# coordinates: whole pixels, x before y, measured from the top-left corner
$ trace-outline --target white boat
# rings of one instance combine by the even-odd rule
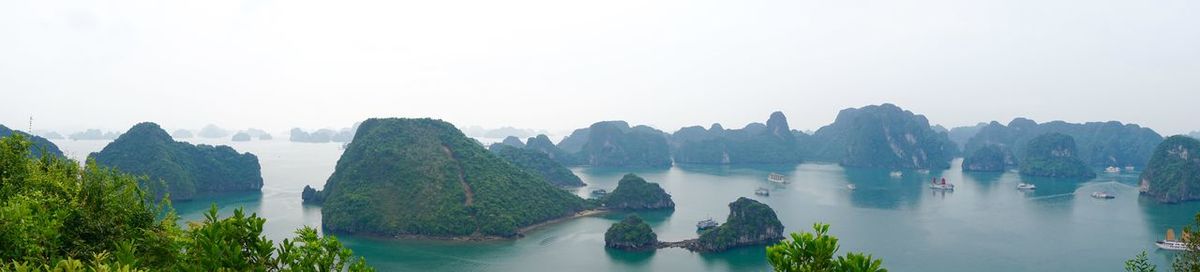
[[[776,183],[784,184],[788,183],[788,182],[782,174],[771,172],[768,176],[768,181],[770,181]]]
[[[1176,240],[1173,229],[1168,229],[1164,240],[1155,241],[1155,245],[1161,249],[1167,250],[1180,251],[1187,251],[1188,249],[1187,244],[1179,240]]]
[[[1106,174],[1107,173],[1120,173],[1121,171],[1121,169],[1114,166],[1110,166],[1105,169]]]
[[[707,218],[698,222],[696,226],[697,226],[697,230],[704,230],[714,228],[718,226],[719,225],[715,220],[711,218]]]
[[[1101,199],[1111,199],[1115,198],[1115,195],[1112,195],[1105,192],[1095,192],[1090,195],[1094,198]]]
[[[1126,166],[1124,169],[1124,171],[1129,172],[1135,171],[1135,167],[1133,166]]]
[[[890,177],[894,178],[898,178],[903,177],[903,173],[900,171],[894,171],[890,172]]]
[[[952,184],[946,182],[945,178],[942,178],[940,181],[936,178],[935,177],[929,186],[931,189],[940,190],[954,190],[955,186]]]
[[[847,184],[846,188],[847,187],[850,190],[855,190],[858,188],[853,184]]]
[[[1037,185],[1025,183],[1019,183],[1016,188],[1019,190],[1035,190]]]
[[[755,190],[755,194],[761,196],[768,196],[770,195],[770,191],[768,189],[759,187],[761,188],[759,188]]]

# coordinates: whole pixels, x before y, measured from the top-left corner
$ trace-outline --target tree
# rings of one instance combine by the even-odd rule
[[[1133,259],[1125,261],[1125,271],[1130,272],[1156,272],[1157,266],[1149,262],[1146,251],[1143,251]]]
[[[813,228],[815,232],[791,233],[791,240],[785,240],[767,248],[767,254],[768,260],[776,271],[789,272],[823,272],[827,271],[868,272],[887,272],[882,266],[882,260],[874,259],[869,254],[855,253],[849,253],[845,256],[834,257],[839,249],[838,238],[827,234],[829,228],[829,224],[814,223]]]
[[[0,139],[0,271],[330,271],[371,271],[362,258],[352,259],[352,252],[331,236],[319,237],[314,229],[306,227],[297,231],[297,237],[277,245],[262,235],[264,219],[237,209],[231,217],[218,218],[216,207],[211,208],[203,222],[190,224],[188,230],[181,229],[176,222],[177,218],[166,195],[160,202],[155,202],[139,185],[147,179],[97,165],[90,160],[84,168],[75,161],[45,154],[38,158],[30,158],[27,141],[20,135]]]
[[[1173,271],[1182,272],[1193,272],[1200,271],[1200,240],[1195,239],[1200,233],[1200,213],[1197,213],[1194,218],[1194,222],[1192,226],[1186,226],[1182,231],[1182,240],[1186,245],[1188,250],[1178,253],[1175,257],[1171,265]]]

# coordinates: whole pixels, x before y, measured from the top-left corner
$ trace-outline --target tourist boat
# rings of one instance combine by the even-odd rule
[[[596,198],[601,198],[607,195],[607,191],[604,189],[596,189],[598,190],[593,190],[591,193],[592,196]]]
[[[1121,171],[1121,169],[1114,166],[1110,166],[1105,169],[1106,174],[1107,173],[1120,173]]]
[[[1166,250],[1180,251],[1184,251],[1188,250],[1187,244],[1182,241],[1175,239],[1175,234],[1173,229],[1168,229],[1164,240],[1155,241],[1155,245],[1160,248]]]
[[[1101,199],[1111,199],[1115,198],[1115,195],[1112,195],[1105,192],[1095,192],[1090,195],[1094,198]]]
[[[1019,183],[1016,188],[1019,190],[1035,190],[1036,188],[1036,186],[1032,184],[1026,183]]]
[[[768,189],[759,187],[761,188],[759,188],[755,190],[755,194],[761,196],[768,196],[770,195],[770,191]]]
[[[899,178],[903,176],[903,173],[900,171],[894,171],[890,172],[890,177],[895,178]]]
[[[858,188],[853,184],[847,184],[846,188],[847,187],[850,190],[855,190]]]
[[[934,178],[931,183],[930,186],[931,189],[942,190],[954,190],[954,185],[946,182],[945,178],[941,178],[940,182],[937,178]]]
[[[1135,171],[1135,167],[1133,166],[1126,166],[1124,169],[1124,171],[1129,172]]]
[[[711,218],[710,218],[705,219],[700,221],[696,224],[697,230],[705,230],[717,227],[719,225],[715,220]]]
[[[775,173],[773,172],[768,175],[768,181],[770,181],[776,183],[784,184],[788,183],[783,174]]]
[[[917,170],[918,173],[925,174],[929,174],[930,172],[930,170],[926,169],[921,169]]]

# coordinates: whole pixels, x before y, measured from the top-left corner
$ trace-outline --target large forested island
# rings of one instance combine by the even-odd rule
[[[8,137],[14,134],[19,134],[32,144],[29,148],[31,156],[38,157],[44,154],[62,157],[64,153],[54,144],[45,138],[33,135],[22,131],[14,130],[0,124],[0,138]]]
[[[760,123],[752,123],[741,129],[725,129],[718,124],[714,124],[707,130],[699,126],[687,127],[683,128],[671,135],[671,140],[675,161],[681,163],[716,164],[790,164],[799,163],[801,154],[796,140],[788,125],[786,117],[780,112],[774,112],[770,116],[765,125]]]
[[[1159,144],[1150,160],[1148,165],[1142,173],[1140,179],[1142,193],[1156,201],[1170,203],[1200,199],[1200,141],[1186,136],[1179,135],[1169,137]]]
[[[155,123],[146,122],[138,124],[96,153],[89,155],[98,164],[115,168],[125,172],[147,176],[151,179],[145,184],[153,194],[160,196],[167,192],[173,200],[188,200],[200,195],[229,192],[248,191],[259,191],[263,185],[258,159],[255,155],[248,153],[240,153],[227,146],[194,145],[184,142],[177,142]]]
[[[949,167],[951,159],[958,154],[958,148],[948,137],[946,133],[933,130],[925,116],[915,114],[891,104],[883,104],[842,110],[837,116],[835,122],[817,130],[805,143],[809,156],[814,160],[837,162],[846,166],[903,169],[944,169]]]
[[[624,210],[659,209],[672,209],[676,206],[669,194],[656,183],[650,183],[638,176],[633,174],[625,174],[620,181],[619,179],[618,186],[602,200],[606,208]]]
[[[587,201],[556,188],[537,175],[527,172],[491,153],[449,123],[432,119],[387,118],[367,120],[361,124],[353,142],[348,145],[322,191],[313,193],[323,196],[322,221],[324,227],[332,231],[398,237],[482,239],[519,236],[522,228],[550,220],[572,215],[587,208]]]
[[[525,149],[508,144],[500,143],[492,145],[489,149],[498,156],[513,164],[534,174],[540,176],[548,182],[553,185],[561,187],[577,187],[586,185],[581,179],[568,169],[558,162],[551,159],[547,154],[534,150]],[[516,143],[520,143],[518,139]]]
[[[1026,146],[1025,155],[1020,167],[1020,174],[1030,176],[1073,178],[1095,178],[1095,172],[1085,164],[1082,160],[1077,157],[1078,152],[1074,139],[1070,136],[1058,133],[1047,133],[1031,139]]]
[[[1006,125],[996,122],[992,122],[983,127],[965,143],[964,153],[969,157],[987,146],[996,146],[1013,160],[1005,160],[1009,167],[1015,167],[1021,164],[1021,158],[1025,157],[1026,145],[1034,138],[1047,133],[1060,133],[1072,137],[1078,148],[1077,156],[1086,164],[1093,167],[1106,167],[1113,166],[1121,168],[1128,166],[1140,168],[1144,166],[1156,147],[1164,138],[1151,129],[1132,124],[1125,124],[1114,121],[1105,122],[1071,123],[1060,121],[1054,121],[1040,124],[1032,120],[1023,118],[1015,118]]]

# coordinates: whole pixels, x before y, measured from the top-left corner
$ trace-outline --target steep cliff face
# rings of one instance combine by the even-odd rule
[[[987,172],[1001,172],[1006,170],[1013,160],[1012,155],[1003,150],[999,146],[993,145],[989,145],[973,152],[963,160],[962,168],[964,171]]]
[[[528,138],[526,142],[525,149],[538,151],[547,155],[551,159],[565,166],[575,165],[579,165],[578,160],[572,155],[560,149],[544,134],[540,134],[535,137]]]
[[[994,121],[984,127],[966,143],[965,148],[967,155],[987,145],[996,145],[1017,159],[1008,163],[1012,166],[1020,164],[1020,159],[1025,157],[1026,145],[1035,137],[1049,133],[1058,133],[1071,136],[1077,145],[1077,156],[1086,164],[1093,167],[1103,167],[1114,166],[1118,167],[1131,166],[1140,168],[1145,166],[1155,148],[1163,139],[1159,134],[1148,128],[1141,127],[1135,124],[1125,124],[1114,121],[1105,122],[1071,123],[1060,121],[1054,121],[1040,124],[1032,120],[1024,118],[1015,118],[1007,126]]]
[[[1185,136],[1177,135],[1168,138],[1157,147],[1148,165],[1142,173],[1140,178],[1141,182],[1141,192],[1146,196],[1163,203],[1172,203],[1185,201],[1200,200],[1200,141]]]
[[[845,166],[864,167],[919,169],[944,169],[949,167],[949,162],[958,152],[956,145],[951,142],[946,133],[933,131],[925,117],[902,109],[891,104],[841,110],[834,123],[824,127],[815,132],[807,148],[814,159],[818,160],[838,162]]]
[[[1072,137],[1064,134],[1056,133],[1047,133],[1034,138],[1026,145],[1025,157],[1022,161],[1020,171],[1021,175],[1052,177],[1075,178],[1092,178],[1096,175],[1083,161],[1078,158],[1076,145]]]
[[[714,229],[704,232],[691,248],[695,251],[706,252],[717,252],[736,247],[755,245],[762,245],[777,242],[783,239],[784,227],[778,219],[775,211],[765,204],[743,197],[729,204],[730,214],[725,223]]]
[[[669,194],[656,183],[650,183],[638,176],[633,174],[627,174],[620,180],[616,189],[615,189],[603,199],[604,204],[608,209],[631,210],[654,209],[673,209],[675,205]]]
[[[801,162],[801,153],[797,141],[789,127],[785,116],[780,112],[774,112],[770,117],[765,125],[756,123],[749,124],[744,129],[725,130],[718,124],[714,124],[710,131],[698,126],[682,128],[671,136],[675,161],[682,163],[713,164],[792,164]]]
[[[607,121],[594,124],[587,129],[587,140],[579,152],[574,154],[579,163],[592,166],[611,167],[669,167],[672,163],[666,134],[655,129],[645,126],[630,127],[625,121]]]

